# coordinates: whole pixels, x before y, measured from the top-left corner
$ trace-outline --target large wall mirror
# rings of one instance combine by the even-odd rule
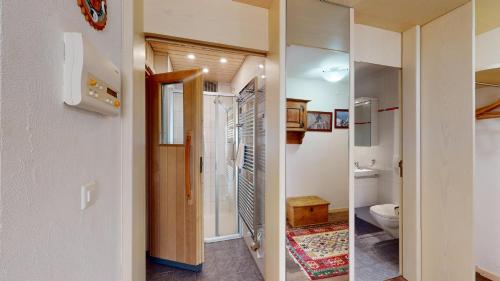
[[[330,280],[340,281],[349,279],[349,134],[350,70],[349,37],[350,9],[321,1],[287,0],[286,91],[287,105],[286,183],[286,277],[287,281]]]

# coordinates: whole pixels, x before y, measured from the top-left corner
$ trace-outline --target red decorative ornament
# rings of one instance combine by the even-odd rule
[[[107,0],[77,0],[77,3],[80,8],[82,13],[91,26],[98,30],[102,30],[105,28],[107,21]]]

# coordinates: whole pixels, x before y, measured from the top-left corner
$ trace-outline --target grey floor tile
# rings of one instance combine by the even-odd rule
[[[262,281],[263,279],[243,239],[232,240],[207,244],[205,246],[205,260],[202,272],[198,273],[190,272],[148,262],[147,267],[147,281],[239,281]]]

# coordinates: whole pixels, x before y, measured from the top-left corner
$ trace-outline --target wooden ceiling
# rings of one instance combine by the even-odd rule
[[[247,53],[204,45],[156,40],[152,39],[148,41],[152,48],[155,54],[162,54],[167,55],[170,57],[172,65],[174,71],[186,70],[196,68],[208,68],[209,72],[205,76],[205,80],[223,82],[227,83],[231,82],[233,78],[240,68],[244,61],[247,55]],[[188,58],[188,54],[193,54],[196,58],[193,60]],[[227,59],[227,63],[220,63],[221,58]]]
[[[456,8],[469,2],[471,0],[380,0],[326,0],[329,2],[355,8],[355,22],[361,24],[367,25],[399,32],[403,32],[416,25],[423,25],[443,15]]]
[[[496,28],[500,27],[500,0],[476,0],[476,34],[481,34],[492,30]]]

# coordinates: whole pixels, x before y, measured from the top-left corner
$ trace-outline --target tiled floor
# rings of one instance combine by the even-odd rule
[[[207,244],[205,246],[205,260],[202,272],[198,273],[191,272],[168,267],[152,263],[148,263],[147,268],[147,281],[264,281],[245,243],[242,239],[232,240]]]
[[[358,219],[356,221],[355,250],[355,263],[356,281],[382,281],[399,276],[399,240],[393,238],[378,228]]]

